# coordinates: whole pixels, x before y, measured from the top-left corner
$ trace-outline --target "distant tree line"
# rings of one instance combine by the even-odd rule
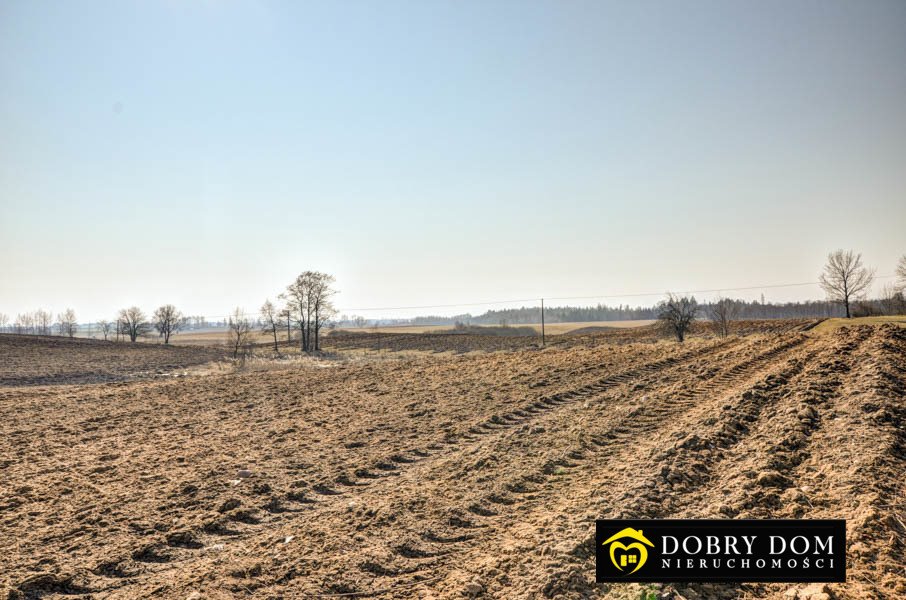
[[[906,310],[906,254],[899,259],[896,271],[896,282],[885,286],[879,299],[866,299],[876,274],[874,270],[862,264],[861,254],[840,249],[830,253],[818,282],[826,294],[828,303],[847,318],[863,316],[903,314]],[[715,333],[723,338],[730,334],[732,321],[745,317],[747,306],[745,302],[720,298],[711,304],[700,306],[694,297],[680,297],[669,293],[667,297],[656,306],[658,323],[664,332],[682,342],[691,325],[698,317],[703,308],[713,324]],[[835,316],[830,314],[809,316]],[[766,307],[762,301],[758,306]]]
[[[74,310],[69,307],[54,319],[52,313],[41,309],[31,312],[17,314],[10,325],[8,314],[0,313],[0,329],[20,334],[47,335],[62,335],[70,337],[74,337],[78,331],[79,327]]]
[[[272,343],[276,353],[279,349],[279,338],[284,337],[289,344],[297,339],[302,353],[319,352],[323,327],[337,325],[361,328],[378,323],[359,316],[343,316],[335,322],[336,311],[331,299],[335,294],[333,275],[316,271],[303,271],[279,296],[282,306],[266,300],[253,319],[238,307],[223,321],[210,321],[204,316],[185,316],[171,304],[160,306],[149,318],[137,305],[120,310],[115,319],[80,326],[92,332],[92,324],[104,339],[137,341],[155,331],[164,344],[168,344],[172,336],[184,330],[217,327],[225,328],[235,355],[250,343],[253,329],[263,332]],[[707,303],[695,303],[695,313],[701,312],[719,324],[725,335],[730,321],[744,319],[818,318],[906,314],[906,254],[900,257],[893,282],[886,284],[877,298],[866,298],[875,277],[874,270],[862,264],[861,255],[852,251],[837,250],[829,254],[818,280],[827,297],[823,300],[780,303],[723,298]],[[663,319],[665,305],[674,305],[685,298],[673,296],[654,306],[607,305],[547,307],[544,320],[549,323]],[[74,310],[68,309],[54,317],[50,311],[38,309],[32,312],[20,313],[11,321],[9,315],[0,312],[0,331],[23,334],[76,336],[80,329]],[[540,319],[539,307],[522,307],[490,311],[477,315],[467,313],[453,316],[422,316],[393,323],[417,325],[519,325],[539,323]]]
[[[824,318],[828,317],[845,316],[844,310],[838,303],[827,300],[779,303],[725,299],[724,302],[733,303],[736,319]],[[572,306],[545,307],[545,319],[547,323],[637,320],[653,320],[658,318],[659,311],[658,306],[640,307],[618,306],[614,307],[603,304],[585,307]],[[537,307],[521,307],[512,309],[490,310],[479,315],[463,314],[450,317],[438,316],[426,316],[413,318],[410,322],[414,325],[453,325],[457,322],[476,325],[498,325],[502,324],[517,325],[539,323],[541,310]],[[707,309],[710,304],[706,303],[702,306]]]
[[[716,304],[720,304],[720,313],[732,316],[732,320],[747,319],[821,318],[900,314],[906,312],[904,293],[906,289],[906,254],[899,259],[896,274],[896,281],[883,287],[879,298],[867,299],[866,296],[874,279],[874,271],[862,264],[861,255],[850,251],[837,250],[828,255],[828,261],[819,278],[819,283],[826,294],[826,300],[775,303],[762,300],[746,300],[719,298],[713,302],[699,304],[702,311],[711,314]],[[545,319],[547,323],[635,320],[655,320],[661,316],[661,304],[648,307],[623,305],[611,306],[601,303],[589,307],[567,306],[545,308]],[[453,325],[460,323],[467,325],[510,325],[538,323],[540,319],[540,308],[524,307],[489,311],[478,315],[462,314],[449,317],[441,316],[424,316],[411,319],[411,325]]]

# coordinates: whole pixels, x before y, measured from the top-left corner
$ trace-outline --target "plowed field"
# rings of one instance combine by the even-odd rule
[[[796,597],[796,585],[769,584],[645,586],[594,584],[594,519],[599,518],[848,518],[848,583],[798,590],[842,598],[906,598],[906,330],[894,326],[854,327],[816,336],[796,324],[724,339],[693,337],[683,344],[625,339],[555,344],[545,349],[331,362],[325,367],[206,374],[94,384],[34,386],[7,373],[0,389],[0,582],[1,598],[445,598],[586,598],[591,597],[740,598]],[[32,352],[24,378],[45,369]]]

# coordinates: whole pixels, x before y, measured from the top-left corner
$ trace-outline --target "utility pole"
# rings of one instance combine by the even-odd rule
[[[541,327],[542,347],[546,346],[545,345],[545,328],[544,305],[544,300],[542,297],[541,302]]]

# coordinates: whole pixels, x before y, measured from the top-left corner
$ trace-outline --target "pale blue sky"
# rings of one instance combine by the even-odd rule
[[[815,280],[828,250],[854,247],[882,274],[891,273],[906,240],[906,2],[890,2],[353,2],[0,2],[0,313],[72,306],[82,318],[108,317],[122,305],[174,303],[191,313],[223,314],[236,304],[254,310],[266,296],[274,297],[297,272],[311,267],[336,274],[341,308],[452,303],[512,298],[729,287]],[[768,291],[775,301],[820,296],[814,287]]]

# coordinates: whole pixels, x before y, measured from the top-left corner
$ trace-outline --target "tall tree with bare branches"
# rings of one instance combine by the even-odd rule
[[[132,343],[136,342],[137,338],[146,335],[151,329],[151,325],[147,320],[146,316],[140,308],[134,306],[129,308],[121,310],[119,314],[119,322],[124,336],[128,336]]]
[[[69,308],[62,313],[58,315],[58,319],[61,335],[66,335],[71,338],[73,338],[78,329],[77,319],[74,310]]]
[[[850,306],[852,301],[864,297],[870,290],[874,277],[874,270],[862,265],[860,253],[855,253],[851,250],[845,251],[841,249],[828,254],[828,261],[819,279],[820,284],[830,300],[844,305],[846,318],[851,318]]]
[[[906,253],[899,259],[895,272],[897,277],[897,284],[901,291],[906,295]]]
[[[316,352],[320,351],[320,339],[319,335],[322,328],[336,313],[332,300],[332,296],[336,293],[333,287],[335,280],[334,276],[316,271],[313,283],[312,292],[314,299],[313,307],[314,311],[314,317],[313,321],[314,329],[314,345],[313,350]]]
[[[23,313],[17,314],[15,321],[13,325],[16,333],[21,334],[25,334],[30,333],[34,323],[34,318],[32,313]]]
[[[97,323],[100,330],[103,335],[105,341],[107,341],[110,332],[112,327],[112,322],[105,320],[101,320]]]
[[[310,348],[310,325],[313,315],[311,293],[310,295],[312,275],[312,271],[306,271],[301,274],[288,286],[286,291],[282,296],[292,310],[294,318],[300,331],[300,351],[308,353]]]
[[[658,304],[658,317],[662,330],[676,337],[677,341],[683,342],[690,327],[697,317],[699,306],[694,297],[680,297],[668,292],[668,297]]]
[[[879,298],[879,303],[884,315],[897,315],[906,313],[906,298],[904,298],[904,289],[893,283],[888,283],[882,287],[881,294]]]
[[[291,309],[299,327],[301,335],[300,349],[304,352],[314,352],[320,350],[319,339],[320,330],[335,313],[331,300],[335,292],[333,288],[334,279],[331,275],[316,271],[306,271],[301,274],[287,287],[287,291],[281,295]]]
[[[228,342],[233,351],[234,358],[238,356],[239,350],[248,345],[252,331],[250,321],[245,315],[243,309],[236,307],[228,318]]]
[[[179,331],[185,323],[185,319],[180,311],[177,310],[175,306],[171,304],[160,306],[154,313],[153,318],[153,326],[164,339],[164,344],[168,344],[171,336]]]
[[[719,298],[708,306],[708,315],[713,323],[714,329],[719,337],[727,337],[730,333],[730,324],[736,317],[737,311],[735,302],[727,298]]]
[[[0,313],[0,330],[1,330],[5,329],[9,322],[9,317],[8,315],[4,313]]]
[[[34,320],[37,333],[43,335],[47,335],[51,334],[52,320],[52,314],[48,311],[39,308],[34,314]]]
[[[277,335],[278,329],[282,327],[282,320],[280,314],[273,303],[268,298],[260,309],[261,325],[262,331],[273,336],[274,352],[278,354],[278,342]]]

